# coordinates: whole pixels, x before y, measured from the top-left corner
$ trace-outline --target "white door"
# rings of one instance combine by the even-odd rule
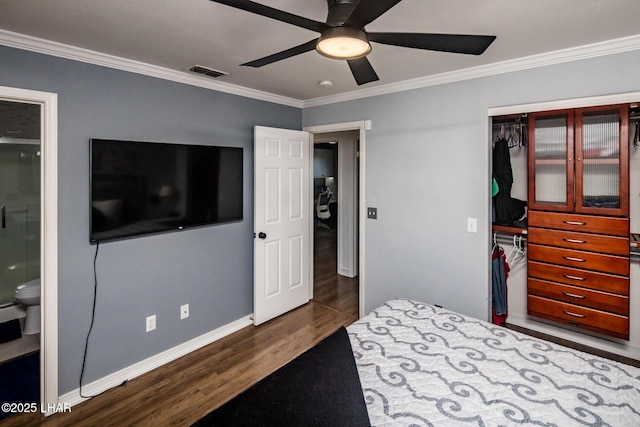
[[[308,132],[255,126],[254,134],[254,324],[258,325],[308,302],[310,298],[312,234],[313,223],[310,194],[311,184],[311,169],[310,158],[311,136]]]

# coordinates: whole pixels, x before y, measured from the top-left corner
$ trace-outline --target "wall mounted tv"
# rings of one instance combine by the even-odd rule
[[[243,220],[243,148],[99,139],[90,139],[90,201],[90,241],[94,242],[125,238],[152,233],[180,230],[191,227]]]

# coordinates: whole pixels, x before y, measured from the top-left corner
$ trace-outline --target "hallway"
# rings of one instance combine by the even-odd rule
[[[314,286],[313,301],[338,310],[348,317],[347,325],[358,319],[358,277],[353,278],[337,275],[337,231],[333,228],[329,230],[317,227],[314,238]]]

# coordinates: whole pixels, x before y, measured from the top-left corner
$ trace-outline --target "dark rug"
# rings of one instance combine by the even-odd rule
[[[26,356],[21,357],[5,363],[0,364],[0,402],[17,403],[39,403],[40,395],[40,374],[39,357],[40,353],[37,352]],[[0,411],[0,421],[14,414]]]
[[[0,343],[5,343],[17,339],[21,338],[21,328],[20,323],[18,319],[14,319],[0,324]]]
[[[366,407],[349,339],[345,327],[341,328],[306,352],[225,404],[194,423],[192,427],[236,426],[370,426]]]

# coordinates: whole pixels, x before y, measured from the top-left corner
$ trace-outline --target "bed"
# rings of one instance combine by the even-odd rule
[[[584,425],[603,426],[640,426],[640,369],[570,349],[427,304],[405,299],[397,299],[388,302],[347,328],[371,424],[375,426],[423,425],[427,426],[456,425],[499,426],[505,425],[564,426]]]

